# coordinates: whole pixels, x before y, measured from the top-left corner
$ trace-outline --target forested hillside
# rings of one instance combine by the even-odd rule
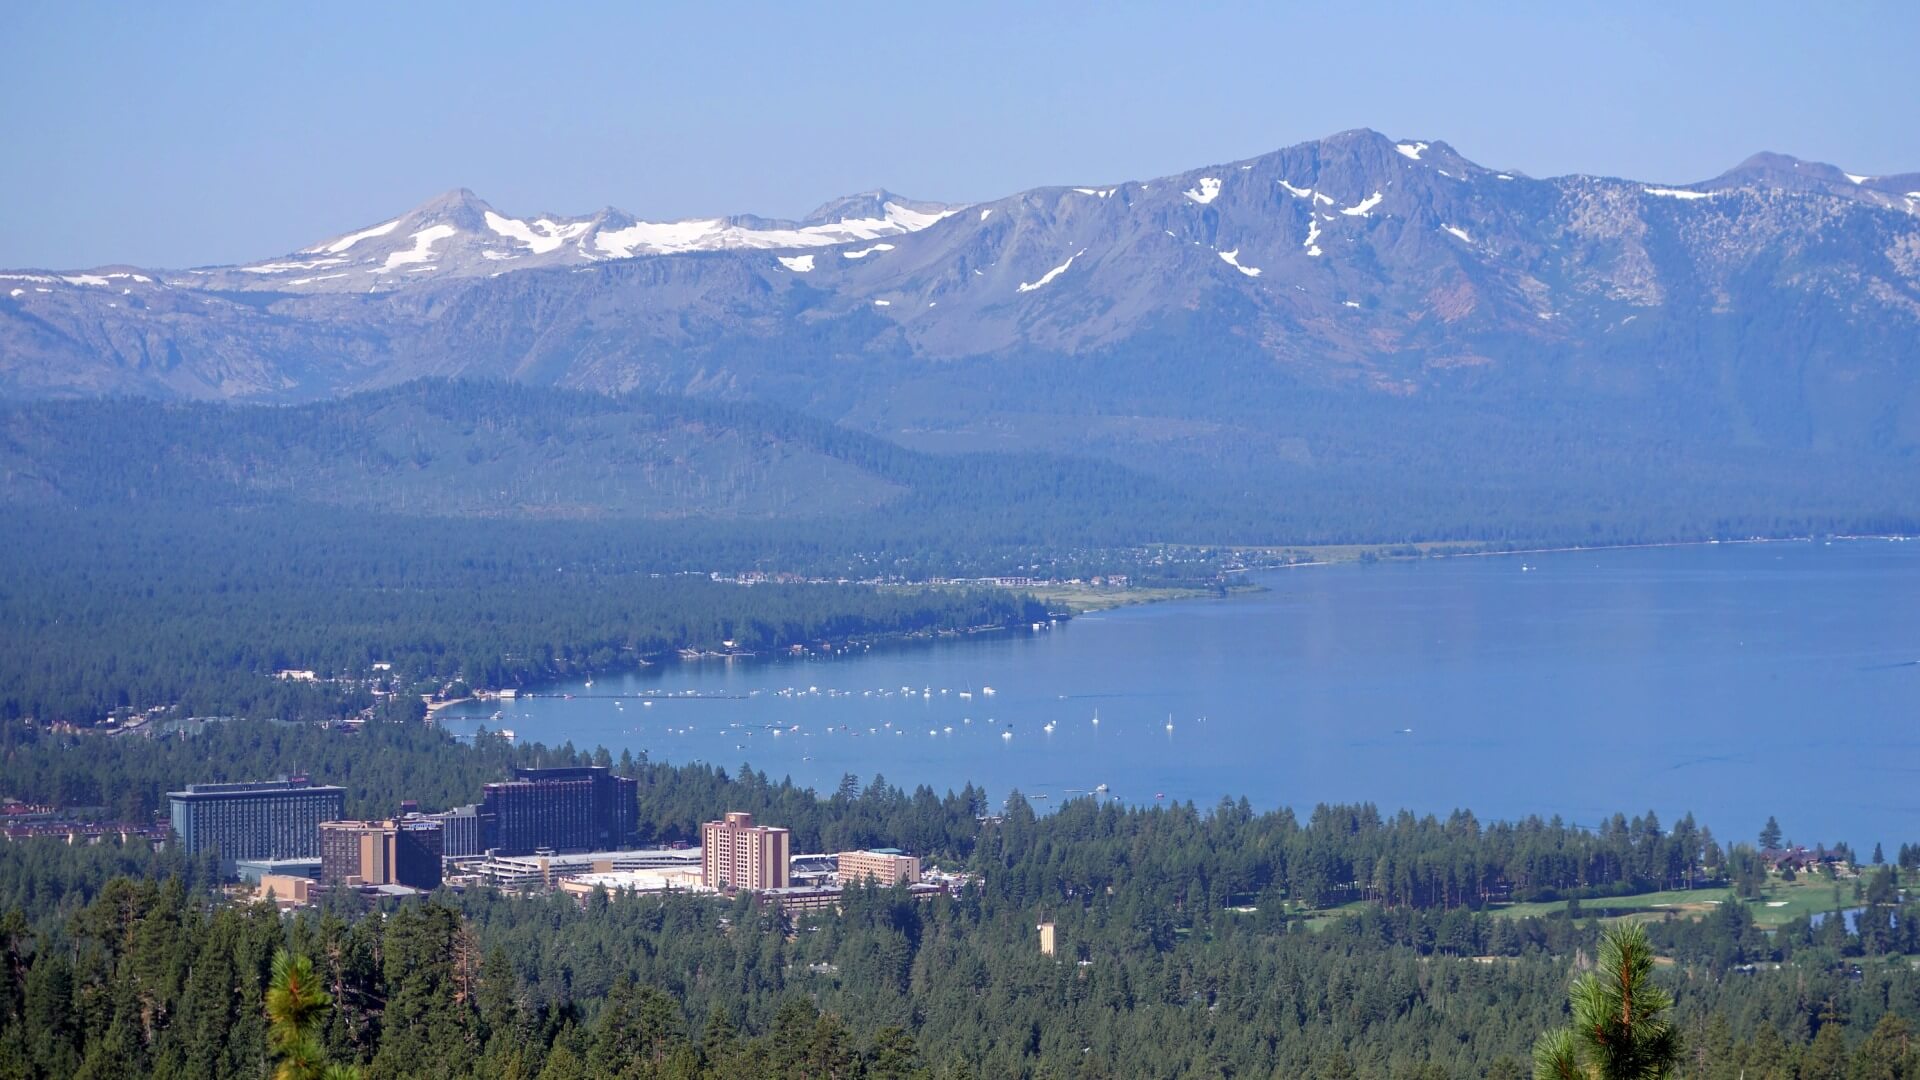
[[[269,960],[282,947],[311,956],[332,1000],[322,1038],[331,1059],[362,1064],[368,1077],[1303,1077],[1348,1080],[1519,1079],[1534,1035],[1563,1023],[1567,977],[1593,950],[1599,924],[1571,903],[1523,917],[1492,895],[1594,895],[1705,880],[1752,857],[1744,844],[1723,849],[1690,819],[1665,830],[1649,813],[1589,833],[1550,822],[1480,823],[1464,811],[1439,820],[1346,806],[1254,815],[1241,805],[1136,809],[1081,800],[1038,818],[1018,799],[984,820],[978,795],[848,782],[825,799],[755,774],[623,762],[641,775],[641,832],[665,840],[728,808],[793,826],[799,849],[897,843],[974,875],[973,884],[928,905],[877,888],[850,893],[844,912],[789,924],[750,899],[513,897],[484,890],[389,907],[381,919],[349,902],[291,918],[207,896],[205,868],[173,858],[45,842],[1,845],[0,1072],[17,1077],[253,1076],[268,1059],[261,1005]],[[1861,1080],[1914,1076],[1913,1025],[1920,1017],[1920,908],[1897,892],[1894,867],[1866,868],[1854,919],[1798,917],[1768,932],[1731,893],[1707,916],[1675,910],[1649,925],[1685,1038],[1681,1077]],[[169,770],[209,758],[256,771],[295,753],[349,788],[349,810],[390,805],[401,793],[443,798],[509,764],[592,759],[587,755],[483,740],[468,748],[412,725],[374,725],[359,734],[237,722],[173,743],[10,735],[0,789],[61,773],[64,783],[151,793]],[[1060,952],[1041,955],[1033,926],[1055,922]],[[106,874],[131,868],[150,880],[103,882]]]
[[[1630,408],[1606,399],[1582,408],[1544,397],[1516,413],[1475,392],[1364,404],[1304,383],[1255,388],[1256,356],[1228,347],[1202,357],[1173,341],[1133,346],[1181,361],[1123,387],[1108,383],[1094,360],[1007,371],[1005,377],[1046,379],[1048,394],[1097,394],[1136,419],[1083,430],[1087,417],[1053,413],[1030,418],[1055,435],[1078,430],[1061,449],[982,452],[1008,440],[919,427],[900,436],[920,449],[772,404],[638,393],[615,396],[514,384],[431,379],[320,403],[286,407],[205,405],[124,398],[0,405],[0,505],[109,512],[124,529],[247,507],[291,514],[324,508],[326,523],[370,515],[508,524],[541,521],[653,526],[623,534],[665,552],[648,569],[681,568],[691,548],[714,554],[701,568],[764,556],[788,567],[823,552],[909,560],[939,571],[1024,550],[1159,543],[1231,544],[1393,543],[1441,539],[1504,543],[1604,544],[1729,536],[1920,530],[1905,453],[1857,460],[1840,476],[1836,452],[1816,447],[1786,455],[1759,446],[1717,445],[1714,433],[1690,428],[1684,396]],[[1198,395],[1241,431],[1234,453],[1221,457],[1195,440],[1219,427],[1149,418],[1154,401]],[[963,403],[971,391],[955,384],[939,396]],[[1310,448],[1342,442],[1331,456]]]
[[[238,407],[116,399],[11,404],[0,410],[0,501],[37,505],[153,507],[309,504],[410,516],[498,519],[845,519],[884,507],[891,516],[967,509],[986,518],[1059,516],[1079,522],[1098,521],[1118,505],[1171,521],[1163,502],[1190,513],[1199,507],[1169,486],[1106,464],[1039,454],[931,455],[775,406],[648,394],[606,395],[496,383],[429,379],[384,391],[295,407]]]
[[[572,530],[506,537],[470,526],[328,521],[312,514],[285,519],[261,508],[200,519],[170,511],[129,529],[108,515],[75,520],[60,513],[18,515],[0,529],[9,539],[6,586],[0,590],[0,627],[11,646],[0,653],[0,716],[93,722],[115,708],[175,707],[187,714],[325,718],[350,714],[372,703],[365,691],[275,681],[272,673],[288,667],[365,680],[377,662],[391,665],[381,682],[403,691],[437,688],[457,678],[477,687],[508,686],[573,672],[625,668],[669,658],[679,648],[772,650],[986,627],[1023,627],[1047,617],[1043,605],[1004,591],[791,584],[744,587],[694,575],[651,572],[647,549],[625,550],[622,541],[644,543],[645,536],[589,533],[585,544],[568,543]]]

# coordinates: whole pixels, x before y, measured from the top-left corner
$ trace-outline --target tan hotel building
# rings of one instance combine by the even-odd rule
[[[790,886],[790,838],[788,829],[754,825],[752,814],[744,812],[729,812],[723,820],[702,824],[702,885],[723,891],[786,888]]]
[[[843,885],[854,885],[868,877],[883,888],[902,883],[912,885],[920,881],[920,864],[918,858],[895,849],[871,849],[867,850],[843,852],[837,855],[838,878]]]

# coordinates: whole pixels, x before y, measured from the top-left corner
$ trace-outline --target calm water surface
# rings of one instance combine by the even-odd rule
[[[1558,814],[1578,824],[1653,808],[1665,822],[1690,809],[1724,839],[1749,838],[1772,813],[1795,841],[1920,841],[1920,542],[1849,541],[1625,550],[1298,568],[1264,575],[1261,595],[1140,607],[1084,617],[1046,632],[949,641],[836,659],[668,664],[644,672],[548,686],[492,721],[493,706],[460,706],[441,715],[453,731],[508,726],[524,739],[648,752],[654,760],[751,766],[829,791],[846,772],[945,791],[973,780],[997,800],[1013,789],[1055,801],[1101,786],[1130,803],[1247,796],[1257,807],[1360,801],[1436,814],[1467,806],[1485,819]],[[689,692],[715,696],[654,701],[596,696]]]

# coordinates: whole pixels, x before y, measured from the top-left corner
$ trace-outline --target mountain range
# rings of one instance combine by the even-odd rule
[[[293,253],[239,266],[170,270],[121,266],[0,274],[0,394],[15,398],[109,395],[281,403],[322,399],[430,376],[479,377],[591,390],[771,401],[922,449],[1041,449],[1109,458],[1144,471],[1214,482],[1255,497],[1292,498],[1341,482],[1360,492],[1421,482],[1524,497],[1584,472],[1740,503],[1747,487],[1794,483],[1829,494],[1883,474],[1892,480],[1821,505],[1878,513],[1904,504],[1920,419],[1920,173],[1877,177],[1762,153],[1707,181],[1676,185],[1581,175],[1539,179],[1477,165],[1440,140],[1396,140],[1365,129],[1168,177],[1039,188],[969,206],[918,201],[879,191],[834,201],[796,222],[744,216],[658,223],[611,209],[587,216],[506,216],[464,190]]]

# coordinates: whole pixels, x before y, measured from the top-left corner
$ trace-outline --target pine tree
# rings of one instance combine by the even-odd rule
[[[1672,1006],[1672,996],[1652,983],[1653,951],[1643,926],[1636,924],[1607,929],[1600,942],[1598,970],[1578,977],[1569,994],[1574,1021],[1571,1026],[1542,1036],[1534,1048],[1535,1080],[1661,1080],[1669,1075],[1679,1056],[1678,1036],[1666,1015]]]
[[[1802,1055],[1797,1075],[1802,1080],[1848,1080],[1850,1060],[1840,1022],[1823,1023],[1813,1041]]]
[[[918,1050],[912,1035],[899,1026],[889,1026],[876,1034],[866,1054],[867,1067],[866,1074],[872,1080],[910,1080],[918,1070]]]
[[[1770,850],[1777,849],[1781,846],[1783,834],[1776,818],[1770,815],[1758,836],[1759,845],[1762,850]]]
[[[1884,1014],[1854,1056],[1852,1061],[1851,1080],[1913,1080],[1920,1062],[1915,1055],[1915,1042],[1910,1026],[1900,1017],[1891,1012]]]
[[[266,1013],[270,1024],[268,1039],[271,1049],[280,1062],[274,1073],[275,1080],[358,1080],[359,1070],[348,1066],[332,1065],[325,1062],[319,1034],[332,999],[321,987],[310,959],[281,950],[274,956],[271,978],[265,1000]]]

